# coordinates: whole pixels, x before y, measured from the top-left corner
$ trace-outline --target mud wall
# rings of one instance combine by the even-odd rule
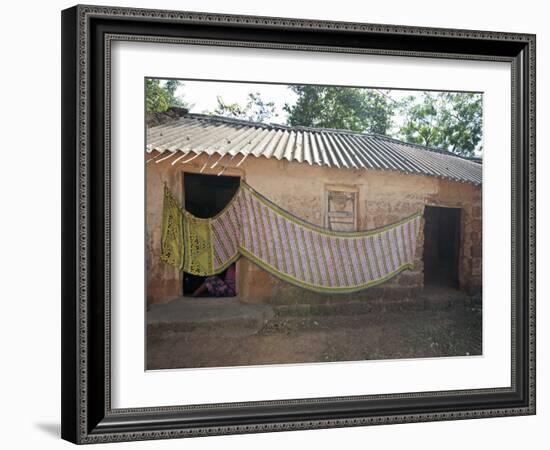
[[[264,158],[248,157],[239,168],[226,168],[224,175],[240,176],[255,189],[295,215],[321,226],[326,226],[326,189],[353,189],[357,196],[357,229],[371,229],[395,222],[416,212],[423,212],[425,205],[461,208],[461,245],[459,261],[459,287],[471,293],[481,290],[481,188],[468,184],[439,179],[434,177],[405,174],[398,172],[330,168]],[[148,304],[164,302],[182,294],[182,274],[159,259],[161,231],[163,184],[167,183],[176,197],[183,198],[183,179],[185,172],[216,174],[225,166],[223,160],[213,169],[209,168],[217,158],[208,159],[207,155],[203,155],[186,164],[172,164],[174,157],[157,163],[153,161],[146,165],[147,177],[146,203]],[[241,257],[237,263],[237,289],[240,300],[247,303],[300,304],[329,303],[336,300],[333,295],[314,294],[281,281]],[[422,288],[424,283],[423,268],[424,222],[422,221],[417,245],[414,271],[406,271],[383,284],[348,296],[356,300],[366,298],[379,300],[409,298]],[[337,295],[337,301],[342,301],[342,295]]]

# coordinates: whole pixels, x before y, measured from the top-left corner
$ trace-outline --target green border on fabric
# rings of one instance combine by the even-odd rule
[[[405,270],[414,268],[414,264],[406,264],[381,278],[359,285],[342,287],[322,287],[303,282],[290,275],[283,273],[258,258],[244,248],[240,248],[239,251],[248,259],[269,273],[289,283],[308,290],[320,293],[353,293],[385,282],[397,275]]]
[[[222,265],[218,267],[214,268],[214,273],[213,271],[212,275],[218,274],[222,272],[235,262],[241,257],[241,254],[238,252],[228,260]]]
[[[198,220],[192,216],[188,218],[182,218],[185,225],[185,254],[184,271],[194,275],[206,276],[212,275],[214,271],[213,261],[214,259],[213,252],[211,224],[209,220]]]
[[[353,231],[344,231],[342,232],[329,230],[301,219],[277,205],[267,198],[242,181],[242,185],[256,198],[261,202],[295,224],[311,231],[315,231],[330,236],[344,238],[352,238],[364,236],[370,236],[384,232],[397,227],[417,217],[421,217],[422,213],[418,212],[404,218],[397,222],[373,229],[369,230]]]
[[[241,180],[241,185],[230,201],[221,212],[210,218],[198,218],[179,206],[169,189],[165,186],[165,199],[169,196],[172,215],[175,208],[180,214],[182,235],[180,239],[182,247],[182,263],[180,269],[193,275],[204,276],[216,275],[224,271],[242,255],[267,272],[280,279],[296,286],[319,293],[353,293],[385,282],[407,269],[413,269],[413,263],[406,263],[382,277],[358,285],[331,287],[320,286],[303,281],[276,268],[256,256],[240,245],[236,253],[219,267],[214,267],[214,247],[212,243],[212,221],[226,213],[240,195],[244,188],[265,207],[293,223],[304,230],[332,237],[354,239],[362,237],[379,236],[406,223],[421,217],[421,213],[416,213],[395,223],[371,230],[348,232],[338,232],[324,229],[299,218],[275,204]],[[206,241],[209,263],[206,272],[202,270],[196,271],[191,268],[192,248],[190,237],[191,229],[197,226],[207,233]],[[418,224],[412,226],[410,230],[412,241],[417,233]],[[384,253],[384,249],[381,244],[380,252]],[[166,210],[163,214],[163,221],[165,217]],[[325,267],[329,263],[325,261]]]
[[[184,256],[185,248],[184,244],[185,234],[185,230],[183,216],[180,208],[176,199],[165,183],[164,188],[162,221],[160,259],[182,271],[184,267],[185,255]]]
[[[195,216],[178,205],[176,205],[185,216],[189,216],[198,221],[205,221],[209,222],[218,218],[226,212],[238,198],[241,189],[246,189],[256,198],[264,204],[292,222],[302,227],[311,231],[315,231],[329,236],[345,238],[352,237],[370,236],[376,234],[395,228],[417,217],[421,217],[423,213],[419,212],[410,215],[396,222],[369,230],[349,231],[335,231],[324,228],[301,219],[277,205],[257,191],[241,179],[240,186],[234,195],[225,207],[217,214],[209,218],[200,218]]]

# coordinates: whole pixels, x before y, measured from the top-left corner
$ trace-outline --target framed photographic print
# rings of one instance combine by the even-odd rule
[[[62,437],[76,443],[88,443],[535,414],[535,35],[91,6],[76,6],[62,12],[63,149]]]

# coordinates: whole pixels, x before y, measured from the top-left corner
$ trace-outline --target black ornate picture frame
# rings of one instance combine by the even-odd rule
[[[62,12],[62,437],[76,444],[322,428],[535,414],[535,35],[525,34],[245,16],[91,6],[76,6]],[[110,145],[111,45],[115,41],[138,41],[170,44],[181,42],[208,45],[385,55],[511,62],[512,208],[511,215],[512,237],[511,386],[482,389],[299,399],[124,409],[113,409],[111,405],[111,326],[110,217],[111,149]]]

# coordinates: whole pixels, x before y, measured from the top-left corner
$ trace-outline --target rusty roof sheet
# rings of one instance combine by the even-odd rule
[[[376,134],[367,134],[331,129],[265,124],[221,117],[198,114],[188,114],[172,122],[147,129],[147,152],[159,152],[157,161],[174,156],[173,162],[191,157],[203,153],[220,156],[229,155],[233,158],[237,155],[272,158],[307,164],[348,169],[369,169],[388,170],[436,177],[480,185],[482,181],[482,165],[477,161],[457,156],[447,152],[404,142]]]

